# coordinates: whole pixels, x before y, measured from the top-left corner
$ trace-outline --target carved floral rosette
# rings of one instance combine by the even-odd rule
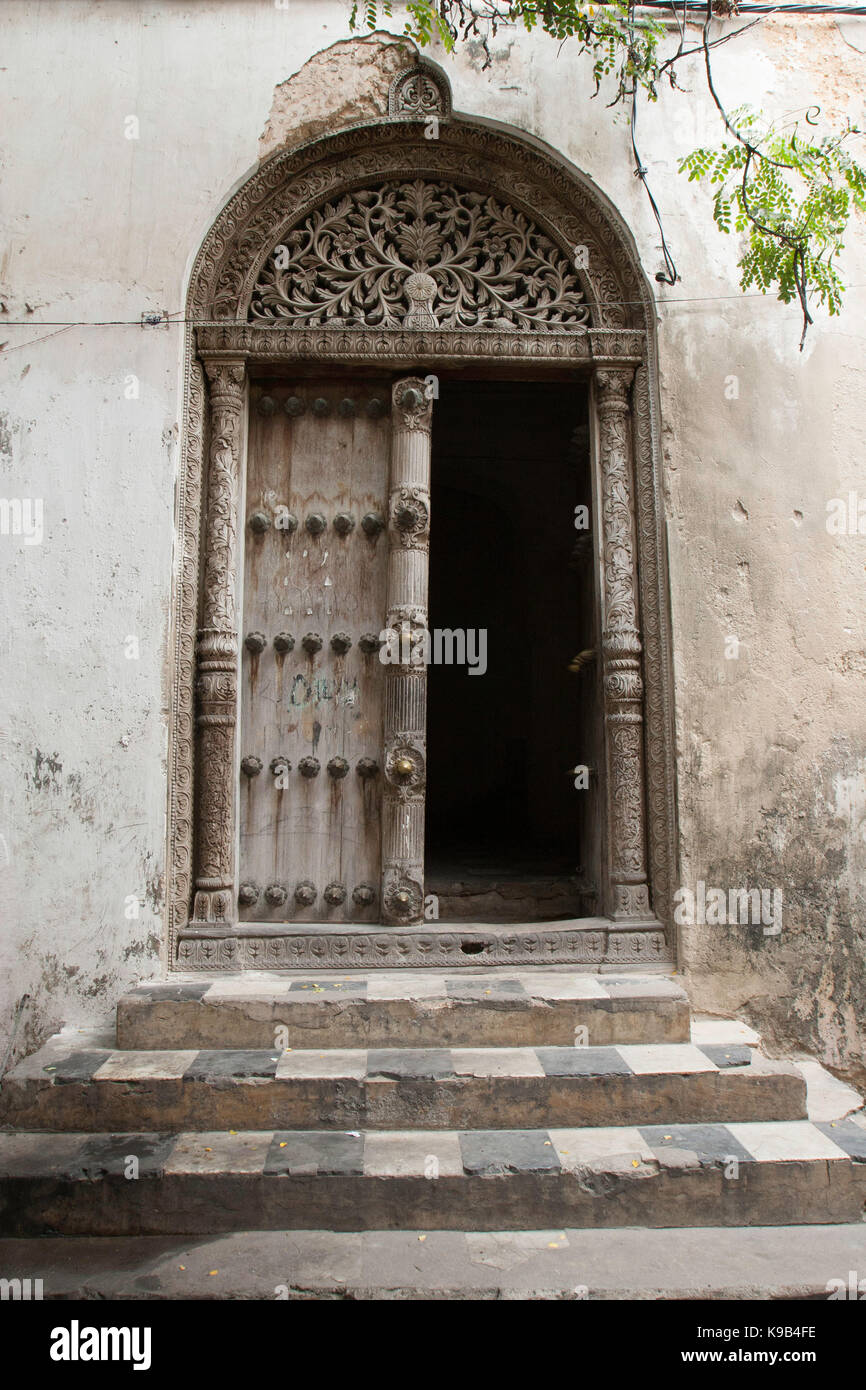
[[[425,750],[418,736],[396,731],[390,738],[385,758],[385,776],[394,795],[402,801],[415,800],[423,796],[426,779]]]

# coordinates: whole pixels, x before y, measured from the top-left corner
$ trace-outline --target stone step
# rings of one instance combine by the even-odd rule
[[[866,1261],[866,1222],[853,1224],[675,1229],[577,1229],[565,1227],[526,1231],[414,1230],[335,1232],[326,1230],[234,1232],[215,1236],[43,1237],[0,1240],[0,1269],[41,1290],[44,1299],[231,1300],[480,1301],[569,1300],[794,1300],[861,1299]]]
[[[0,1098],[0,1121],[20,1129],[70,1130],[321,1129],[398,1129],[521,1128],[548,1124],[578,1126],[747,1120],[794,1120],[806,1117],[806,1084],[796,1065],[767,1060],[750,1047],[679,1044],[624,1044],[602,1047],[256,1050],[252,1049],[120,1051],[100,1047],[96,1035],[79,1034],[73,1042],[66,1030],[17,1066],[6,1079]]]
[[[853,1223],[861,1220],[866,1199],[866,1127],[854,1119],[829,1124],[806,1121],[504,1131],[251,1131],[235,1133],[0,1134],[0,1235],[205,1235],[244,1230],[532,1230],[552,1228],[734,1226]]]
[[[146,983],[124,995],[117,1005],[117,1043],[123,1049],[273,1048],[280,1028],[282,1047],[572,1046],[578,1029],[585,1044],[686,1042],[689,1037],[689,1002],[681,983],[668,973],[589,973],[571,967],[473,970],[372,970],[365,972],[248,972],[232,975],[175,975],[169,983]]]

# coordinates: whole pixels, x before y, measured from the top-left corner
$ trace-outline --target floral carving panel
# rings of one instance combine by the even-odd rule
[[[375,188],[356,191],[313,212],[272,251],[254,288],[249,316],[252,321],[277,325],[394,328],[403,327],[421,276],[428,288],[425,310],[440,328],[519,328],[524,331],[579,330],[590,326],[590,313],[578,277],[566,254],[520,211],[494,197],[459,188],[447,181],[389,181]]]

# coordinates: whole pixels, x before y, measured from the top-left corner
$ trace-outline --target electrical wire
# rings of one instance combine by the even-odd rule
[[[43,342],[73,328],[126,327],[143,328],[151,325],[143,325],[139,319],[130,320],[82,321],[55,321],[35,322],[31,320],[4,320],[0,317],[0,330],[4,326],[57,327],[58,333],[47,334],[20,344],[11,345],[5,344],[0,345],[0,356]],[[654,298],[653,303],[655,307],[684,304],[707,304],[772,299],[775,304],[777,298],[758,291],[751,292],[745,291],[731,294],[695,296],[669,296]],[[170,317],[164,324],[174,326],[215,327],[249,327],[245,322],[183,317],[179,315]],[[611,307],[632,308],[644,306],[644,300],[611,301]],[[865,282],[846,286],[848,290],[866,289]],[[264,334],[273,330],[263,328],[259,330]],[[628,329],[620,331],[632,333],[640,330]],[[664,283],[674,283],[665,279]],[[664,279],[660,271],[659,278]]]
[[[743,1],[729,14],[713,13],[716,19],[734,18],[741,13],[781,14],[790,13],[797,14],[866,16],[866,6],[840,6],[816,4],[779,4],[747,3]],[[689,12],[693,11],[706,14],[706,0],[676,0],[677,8]],[[639,0],[636,8],[665,10],[671,8],[671,0]],[[601,6],[606,0],[597,0]]]
[[[641,160],[636,141],[637,113],[637,81],[633,80],[631,94],[632,98],[630,124],[631,142],[635,167],[634,175],[641,180],[651,206],[661,237],[661,246],[665,264],[665,270],[656,273],[655,278],[657,282],[672,285],[676,284],[679,278],[676,267],[666,241],[661,215],[647,180],[648,169]],[[635,5],[631,4],[629,12],[629,23],[632,45],[634,41],[634,19]]]

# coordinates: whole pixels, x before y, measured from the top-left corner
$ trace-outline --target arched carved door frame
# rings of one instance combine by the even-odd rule
[[[237,783],[235,735],[238,671],[238,507],[243,466],[247,372],[258,364],[370,364],[406,373],[493,363],[534,372],[572,368],[591,381],[593,458],[601,597],[607,805],[605,919],[594,919],[571,954],[546,948],[539,932],[539,954],[548,959],[619,961],[671,958],[671,903],[676,847],[672,685],[667,575],[661,496],[654,305],[630,235],[611,205],[587,178],[539,143],[488,122],[452,117],[442,120],[436,139],[426,139],[417,119],[377,120],[274,155],[232,196],[209,231],[193,266],[187,302],[183,444],[177,515],[177,572],[174,607],[169,822],[169,964],[226,968],[280,962],[237,947],[235,846]],[[321,326],[250,322],[250,305],[268,256],[310,214],[366,188],[401,179],[445,180],[499,200],[531,223],[574,264],[589,322],[576,328],[503,321],[480,327],[430,327],[426,288],[414,295],[402,324]]]

